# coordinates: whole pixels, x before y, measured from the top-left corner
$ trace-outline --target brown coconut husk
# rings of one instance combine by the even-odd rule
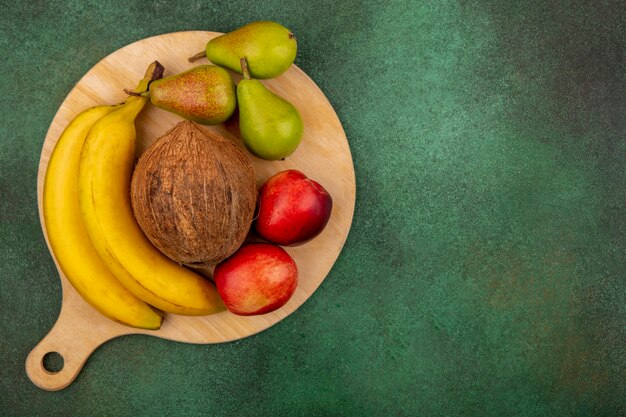
[[[232,254],[240,247],[248,233],[254,214],[257,196],[255,177],[251,163],[242,150],[229,140],[217,134],[200,130],[193,122],[183,120],[148,148],[139,160],[132,178],[131,197],[134,214],[142,230],[155,247],[174,261],[192,267],[207,268],[218,263]]]

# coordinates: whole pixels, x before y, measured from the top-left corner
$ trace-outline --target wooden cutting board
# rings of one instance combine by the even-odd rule
[[[62,284],[63,298],[61,311],[55,326],[30,353],[26,361],[26,372],[33,383],[43,390],[57,390],[65,388],[74,380],[89,356],[98,346],[115,337],[131,334],[145,334],[167,339],[191,343],[206,344],[232,341],[252,335],[268,328],[292,313],[310,297],[328,274],[340,252],[349,232],[355,205],[355,175],[349,146],[341,124],[331,105],[316,84],[299,68],[293,66],[287,72],[275,79],[262,81],[273,91],[291,101],[298,109],[303,117],[305,128],[303,140],[296,152],[284,161],[263,161],[248,154],[254,166],[259,186],[274,173],[287,169],[298,169],[324,186],[332,195],[334,203],[332,215],[328,225],[320,236],[303,246],[286,249],[295,260],[299,270],[299,285],[292,299],[281,309],[262,316],[242,317],[226,312],[204,317],[189,317],[167,314],[161,329],[157,331],[135,329],[118,324],[102,316],[79,296],[57,266]],[[187,61],[188,57],[203,49],[208,40],[221,34],[213,32],[190,31],[162,35],[142,40],[122,48],[103,59],[88,72],[71,91],[61,105],[52,122],[43,145],[38,174],[38,206],[44,236],[49,244],[43,219],[42,200],[44,179],[50,155],[62,131],[77,114],[90,106],[122,102],[125,98],[124,88],[133,88],[151,61],[158,60],[166,67],[165,76],[176,74],[197,65],[209,63],[205,59],[192,64]],[[182,119],[177,116],[148,105],[136,122],[138,133],[138,156],[154,141]],[[63,368],[57,372],[50,372],[43,367],[43,356],[50,352],[57,352],[64,358]],[[229,137],[239,145],[237,122],[231,121],[222,126],[206,127]],[[241,77],[233,73],[236,83]]]

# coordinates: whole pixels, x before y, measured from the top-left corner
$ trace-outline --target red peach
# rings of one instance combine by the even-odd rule
[[[274,245],[265,243],[245,244],[233,255],[216,266],[214,273],[214,278],[218,291],[228,310],[235,314],[242,315],[256,315],[271,312],[283,306],[291,298],[297,286],[298,272],[295,262],[284,249]]]
[[[287,170],[275,174],[264,183],[259,192],[259,210],[255,225],[255,229],[260,236],[270,242],[285,246],[293,246],[305,243],[320,234],[329,221],[332,209],[332,199],[329,193],[318,183],[306,177],[302,172],[295,170]]]

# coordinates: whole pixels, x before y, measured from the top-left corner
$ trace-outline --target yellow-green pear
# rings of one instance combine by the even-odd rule
[[[241,58],[241,65],[244,79],[240,81],[237,87],[237,94],[239,110],[239,121],[241,137],[244,144],[250,152],[260,158],[268,160],[278,160],[283,159],[293,153],[301,142],[303,131],[303,121],[297,109],[287,100],[273,93],[265,87],[261,81],[252,79],[247,69],[246,58]]]
[[[253,22],[233,31],[217,37],[208,42],[205,51],[195,55],[188,60],[193,61],[205,56],[213,63],[241,74],[240,58],[246,57],[250,74],[252,78],[263,79],[273,78],[283,73],[292,65],[295,59],[297,50],[297,42],[292,32],[278,23],[269,21]]]

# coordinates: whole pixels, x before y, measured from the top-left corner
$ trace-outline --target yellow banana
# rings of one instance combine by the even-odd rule
[[[69,124],[60,137],[51,155],[44,182],[43,199],[44,220],[51,248],[60,267],[70,282],[81,296],[99,312],[113,320],[129,326],[148,329],[159,329],[162,322],[162,315],[128,291],[106,267],[98,256],[89,239],[80,215],[77,178],[82,147],[89,130],[98,120],[116,110],[119,106],[98,106],[83,111]]]
[[[146,302],[164,311],[184,315],[205,315],[223,310],[224,306],[214,286],[206,279],[167,258],[152,245],[143,234],[133,215],[130,198],[130,185],[134,161],[136,131],[134,121],[149,99],[141,96],[131,96],[122,107],[99,120],[90,131],[82,151],[78,179],[81,214],[90,238],[97,252],[108,268],[129,291]],[[141,82],[136,91],[146,91],[147,78]]]

